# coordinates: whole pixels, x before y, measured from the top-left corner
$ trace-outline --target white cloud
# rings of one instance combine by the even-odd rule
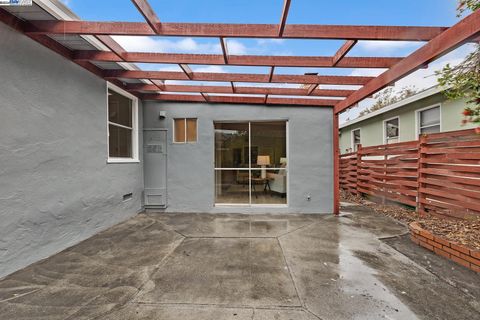
[[[359,69],[355,69],[351,72],[350,76],[370,76],[375,77],[381,74],[387,70],[388,69],[375,69],[361,68],[357,68]]]
[[[191,53],[222,54],[220,42],[213,38],[209,42],[205,42],[189,37],[180,39],[176,38],[172,39],[164,38],[141,36],[112,36],[116,41],[128,51],[135,52],[149,52],[172,53]],[[244,55],[248,54],[255,55],[292,55],[291,51],[274,49],[269,47],[269,43],[280,43],[284,41],[283,39],[263,39],[256,42],[257,45],[249,46],[239,40],[233,39],[227,39],[226,43],[228,54],[235,55]]]
[[[257,39],[256,41],[258,45],[278,44],[283,44],[285,41],[285,39],[269,39],[259,38],[261,39]]]
[[[220,66],[216,65],[215,65],[196,67],[192,65],[191,67],[193,72],[197,72],[216,73],[224,73],[226,72],[224,68]]]
[[[221,53],[221,47],[219,43],[201,43],[191,38],[185,38],[177,40],[161,39],[149,37],[131,36],[114,36],[113,38],[128,51],[139,52],[154,52],[177,53]]]
[[[222,54],[220,42],[203,43],[191,38],[185,38],[176,40],[164,39],[160,39],[151,37],[131,36],[113,36],[114,39],[128,51],[139,52],[151,52],[174,53],[195,53]],[[254,50],[246,47],[241,41],[231,39],[226,41],[228,53],[234,55],[243,55]]]
[[[421,42],[401,41],[359,41],[356,47],[364,51],[373,52],[389,53],[401,50],[412,49],[416,49],[420,47],[425,43]]]
[[[182,72],[181,68],[177,65],[172,65],[170,66],[162,66],[155,69],[158,71],[169,71],[178,72]]]
[[[240,42],[236,40],[227,40],[226,43],[228,54],[235,55],[242,55],[246,54],[249,50],[247,49],[245,45]]]

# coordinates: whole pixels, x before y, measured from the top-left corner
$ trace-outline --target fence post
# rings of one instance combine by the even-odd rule
[[[425,165],[424,165],[423,161],[425,153],[424,149],[427,141],[427,136],[423,134],[419,136],[418,145],[418,154],[417,159],[418,157],[417,176],[417,213],[421,214],[424,213],[424,205],[421,200],[423,198],[421,190],[421,188],[423,188],[425,184],[421,183],[421,179],[423,178],[422,171]]]
[[[360,196],[361,194],[359,190],[358,181],[359,183],[359,171],[361,162],[362,154],[362,144],[358,144],[357,147],[356,156],[357,154],[356,163],[356,184],[355,186],[356,194]]]
[[[387,191],[386,190],[386,186],[385,186],[387,182],[386,177],[388,172],[387,171],[387,165],[388,155],[387,157],[388,149],[388,144],[387,144],[383,146],[384,154],[383,177],[382,182],[383,182],[381,190],[382,190],[382,205],[385,205],[386,203],[386,197],[385,195]]]

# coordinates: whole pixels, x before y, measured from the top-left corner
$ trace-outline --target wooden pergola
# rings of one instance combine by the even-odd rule
[[[427,67],[430,62],[468,42],[478,42],[480,38],[480,10],[471,14],[452,27],[374,26],[291,24],[286,23],[291,0],[284,0],[283,10],[278,24],[163,23],[146,0],[131,0],[147,22],[106,22],[51,20],[23,20],[0,8],[0,20],[38,42],[97,75],[114,83],[144,100],[220,103],[231,103],[328,107],[332,109],[334,122],[333,128],[335,197],[334,212],[339,212],[338,175],[338,114],[418,69]],[[334,56],[279,56],[233,55],[228,53],[226,38],[336,39],[345,40]],[[223,54],[184,54],[141,52],[128,52],[112,39],[113,35],[146,36],[212,37],[218,38]],[[395,41],[421,41],[427,43],[407,57],[351,57],[346,55],[360,40]],[[380,68],[388,70],[376,77],[354,76],[276,74],[276,67],[361,68]],[[51,35],[89,35],[95,37],[110,50],[71,50],[54,40]],[[98,67],[94,62],[149,63],[174,64],[181,68],[181,72],[129,70],[122,69],[108,70]],[[264,74],[193,72],[189,66],[194,64],[209,65],[254,66],[270,67],[269,72]],[[176,85],[165,83],[166,80],[227,82],[228,86],[208,85]],[[357,85],[361,88],[357,90],[322,89],[323,85]],[[256,86],[238,86],[235,82],[258,83]],[[297,88],[288,88],[279,84],[285,83],[298,84]],[[125,83],[125,79],[142,79],[137,83]]]

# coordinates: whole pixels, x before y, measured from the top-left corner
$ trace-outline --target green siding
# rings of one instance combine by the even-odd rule
[[[460,125],[463,118],[462,112],[466,104],[466,102],[462,100],[458,100],[452,101],[448,100],[444,102],[442,112],[442,131],[452,131],[464,129],[474,128],[477,126],[472,123],[468,123],[468,124],[464,126]]]
[[[461,100],[451,101],[446,99],[442,92],[428,97],[399,108],[353,124],[340,129],[340,149],[341,153],[346,153],[351,147],[351,131],[360,128],[361,130],[361,142],[363,146],[371,146],[384,144],[384,125],[383,121],[395,117],[399,116],[399,142],[410,141],[417,139],[416,112],[417,110],[441,104],[441,128],[442,132],[466,129],[476,127],[472,124],[462,126],[461,123],[463,117],[461,113],[465,105],[465,101]]]

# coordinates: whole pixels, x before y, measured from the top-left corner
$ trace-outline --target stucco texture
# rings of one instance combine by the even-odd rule
[[[333,209],[333,178],[332,119],[333,113],[331,108],[268,106],[192,103],[179,103],[144,101],[144,128],[168,128],[168,148],[167,179],[168,207],[165,211],[178,212],[226,212],[255,213],[259,212],[276,213],[331,213]],[[288,120],[288,206],[276,208],[262,207],[223,207],[215,206],[214,167],[214,121],[261,121],[263,120]],[[172,139],[173,118],[198,118],[198,142],[191,144],[173,144]],[[166,118],[162,120],[158,119],[161,110],[166,111]]]
[[[141,201],[143,188],[143,169],[140,163],[130,164],[107,164],[107,140],[106,83],[87,71],[0,23],[0,73],[2,77],[0,90],[0,277],[60,251],[136,214],[142,207]],[[122,195],[133,192],[133,199],[123,202]]]

